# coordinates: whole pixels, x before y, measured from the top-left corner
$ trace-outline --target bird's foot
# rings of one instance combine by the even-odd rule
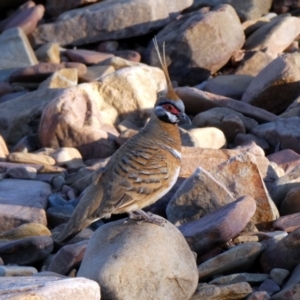
[[[134,212],[129,212],[129,218],[132,219],[136,220],[140,220],[140,222],[146,222],[154,224],[161,226],[164,226],[164,222],[165,224],[167,220],[155,217],[151,212],[149,212],[147,213],[142,210],[138,210]]]

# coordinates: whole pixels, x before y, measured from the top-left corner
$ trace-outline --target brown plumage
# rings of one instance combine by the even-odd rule
[[[62,243],[96,220],[103,218],[108,217],[112,214],[129,213],[131,218],[140,219],[157,224],[161,224],[161,220],[147,214],[140,209],[152,204],[168,192],[175,183],[179,174],[180,168],[180,159],[181,141],[177,123],[182,119],[189,119],[185,116],[183,103],[173,90],[169,76],[165,60],[161,58],[156,40],[154,42],[168,84],[166,96],[157,100],[153,113],[147,125],[137,134],[129,140],[119,149],[114,153],[106,167],[104,172],[94,179],[91,185],[84,191],[84,195],[75,209],[69,221],[61,232],[55,239],[58,243]]]

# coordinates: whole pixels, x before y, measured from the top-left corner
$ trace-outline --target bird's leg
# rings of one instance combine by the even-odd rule
[[[146,222],[155,224],[161,226],[166,222],[164,219],[158,218],[153,216],[152,213],[147,213],[142,210],[138,210],[134,212],[129,212],[129,218],[137,220],[142,220]]]

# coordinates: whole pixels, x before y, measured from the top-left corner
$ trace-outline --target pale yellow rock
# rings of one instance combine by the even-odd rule
[[[40,154],[28,153],[18,152],[14,152],[16,153],[12,153],[7,156],[7,161],[12,162],[18,163],[33,164],[55,165],[55,161],[52,157]]]
[[[58,71],[53,74],[39,85],[38,89],[45,89],[66,88],[76,86],[78,83],[78,70],[75,68],[65,68]]]
[[[1,159],[5,159],[6,157],[9,153],[7,146],[5,142],[5,141],[1,135],[0,136],[0,162],[1,160]]]
[[[59,44],[50,42],[48,43],[47,43],[38,48],[35,52],[37,58],[40,62],[55,63],[60,63],[60,48]]]

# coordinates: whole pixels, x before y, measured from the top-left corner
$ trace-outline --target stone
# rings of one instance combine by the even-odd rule
[[[229,5],[221,5],[205,13],[199,10],[182,16],[169,24],[160,31],[156,36],[158,45],[162,45],[165,41],[165,52],[167,64],[169,65],[169,72],[172,79],[177,81],[179,85],[195,85],[202,81],[207,79],[210,75],[215,73],[227,63],[233,52],[240,49],[244,43],[245,38],[241,24],[235,10]],[[153,65],[158,66],[159,62],[154,45],[151,41],[144,54],[146,63]]]
[[[199,113],[215,107],[226,107],[234,110],[245,115],[246,116],[252,118],[257,121],[269,122],[277,120],[277,116],[263,109],[250,105],[247,103],[222,96],[212,94],[207,92],[201,91],[195,88],[189,87],[181,87],[174,89],[185,105],[185,110],[187,114],[195,115]]]
[[[0,133],[6,141],[8,145],[14,145],[22,138],[27,135],[32,133],[37,132],[37,128],[39,123],[42,112],[47,103],[52,101],[61,91],[55,89],[53,90],[39,90],[32,92],[26,94],[10,101],[2,103],[0,103]]]
[[[45,108],[39,127],[39,138],[42,146],[56,149],[62,147],[74,147],[78,149],[84,160],[91,158],[102,158],[110,156],[116,149],[115,140],[118,133],[113,125],[123,119],[128,119],[138,125],[144,125],[145,121],[150,115],[157,98],[157,92],[165,87],[161,86],[165,81],[163,72],[157,68],[145,66],[136,67],[125,68],[104,77],[100,82],[86,83],[63,91],[61,95],[54,100]],[[122,105],[126,102],[126,106]]]
[[[279,166],[287,173],[289,172],[293,169],[298,165],[300,164],[300,154],[299,154],[294,151],[290,149],[285,149],[271,154],[266,157],[269,159],[269,160],[274,162]]]
[[[37,236],[51,236],[51,232],[49,230],[45,225],[38,223],[26,223],[10,230],[6,231],[0,233],[0,239],[1,241],[5,240],[9,241],[11,240],[15,240],[28,237]]]
[[[280,292],[279,292],[274,295],[273,295],[271,299],[277,300],[290,299],[297,300],[295,299],[299,298],[300,292],[299,288],[300,278],[300,268],[299,264],[298,264],[293,271],[290,277],[287,282],[283,285],[283,287]]]
[[[168,204],[166,211],[166,213],[168,220],[177,226],[192,221],[197,220],[210,213],[235,200],[231,194],[224,185],[216,180],[211,174],[201,167],[198,167],[193,174],[182,183]]]
[[[13,167],[8,169],[6,172],[6,176],[11,177],[9,178],[24,179],[36,179],[37,177],[37,172],[36,168],[29,166],[16,166],[18,167]]]
[[[262,50],[266,49],[266,52],[275,58],[285,50],[294,40],[298,36],[300,32],[300,22],[299,18],[290,16],[280,16],[282,17],[270,19],[271,21],[257,30],[251,35],[247,39],[244,46],[245,50]]]
[[[264,124],[259,125],[251,130],[251,133],[257,136],[265,139],[271,146],[275,147],[277,146],[281,150],[285,149],[289,149],[294,151],[300,155],[300,147],[297,141],[299,138],[299,133],[297,129],[300,123],[300,117],[292,117],[290,118],[279,118],[278,120]]]
[[[248,283],[244,282],[240,283],[232,284],[221,286],[217,286],[209,284],[199,284],[199,285],[195,293],[190,300],[200,300],[204,299],[217,300],[227,300],[234,299],[236,300],[243,299],[252,292],[252,288],[251,287]]]
[[[59,148],[49,155],[55,159],[57,165],[69,168],[76,168],[85,166],[83,162],[82,157],[80,153],[76,148],[66,147],[61,147],[63,148]]]
[[[300,111],[300,97],[297,97],[287,108],[284,112],[279,115],[279,116],[283,118],[296,117],[300,115],[299,113]]]
[[[271,270],[270,275],[271,279],[277,284],[280,286],[281,286],[284,280],[289,276],[290,272],[288,270],[279,268],[275,268]]]
[[[192,121],[192,124],[198,127],[214,126],[222,130],[225,134],[226,138],[229,142],[233,142],[236,135],[240,133],[246,133],[246,129],[248,130],[258,125],[256,121],[250,118],[244,116],[240,113],[228,108],[222,107],[217,107],[200,113],[195,116]]]
[[[119,70],[123,68],[140,66],[144,66],[145,65],[140,63],[129,61],[120,57],[118,57],[114,56],[114,57],[109,58],[102,62],[96,65],[99,66],[110,66],[114,68],[115,70]]]
[[[276,180],[273,184],[270,189],[270,193],[273,200],[279,208],[281,204],[291,189],[298,188],[300,187],[300,164],[293,169],[293,170]]]
[[[119,46],[119,42],[114,40],[110,40],[112,41],[104,41],[100,43],[99,44],[97,47],[97,51],[102,52],[110,52],[117,51]]]
[[[260,138],[257,137],[251,134],[238,133],[235,137],[233,144],[234,147],[244,146],[249,145],[253,143],[260,147],[263,151],[262,155],[263,157],[266,151],[267,153],[270,149],[269,145],[264,139]]]
[[[29,42],[24,32],[20,28],[17,27],[9,29],[0,35],[0,50],[1,54],[0,63],[0,69],[6,69],[15,68],[26,67],[34,65],[38,63],[37,59]]]
[[[255,212],[256,206],[254,199],[248,196],[244,196],[233,202],[223,206],[197,220],[181,225],[179,229],[186,239],[191,249],[199,255],[203,255],[218,246],[221,245],[237,235],[243,230]],[[235,219],[235,222],[230,221]]]
[[[0,275],[1,277],[6,276],[4,277],[21,276],[30,276],[35,274],[38,272],[36,268],[32,267],[22,266],[0,266]]]
[[[169,222],[164,223],[163,227],[144,222],[137,226],[136,221],[128,220],[125,224],[123,219],[105,224],[96,230],[89,242],[87,249],[77,275],[79,277],[84,277],[95,280],[101,287],[101,295],[103,299],[175,299],[189,299],[194,293],[196,289],[198,281],[197,268],[195,258],[188,246],[185,240],[177,228]],[[136,273],[137,267],[136,262],[142,263],[143,267]]]
[[[243,59],[239,62],[237,67],[234,73],[238,75],[246,75],[256,77],[274,58],[267,53],[266,53],[262,51],[245,51],[245,53]]]
[[[287,232],[291,232],[300,227],[300,213],[294,213],[296,214],[292,214],[285,216],[279,217],[275,222],[274,220],[273,226],[275,229],[279,229]]]
[[[260,283],[264,281],[270,277],[268,274],[244,273],[236,273],[238,274],[233,274],[225,276],[221,276],[216,278],[209,282],[209,284],[220,285],[225,285],[246,282],[253,285]]]
[[[159,0],[148,2],[141,0],[128,0],[121,2],[101,2],[89,6],[66,12],[58,17],[55,23],[43,24],[39,25],[32,35],[31,40],[34,47],[54,40],[61,45],[81,45],[114,39],[120,39],[143,35],[151,32],[164,26],[181,13],[180,12],[192,4],[192,0],[188,0],[176,2],[171,2],[166,0],[162,1]],[[126,16],[126,18],[116,18],[117,15],[122,16]],[[156,7],[160,7],[159,11]]]
[[[247,75],[237,75],[233,74],[231,75],[220,75],[213,78],[209,79],[208,80],[204,87],[204,90],[211,93],[224,96],[235,99],[240,100],[253,78],[253,76]]]
[[[55,272],[59,274],[66,275],[74,268],[78,266],[81,262],[85,253],[87,247],[88,241],[89,240],[85,240],[75,244],[67,245],[63,246],[56,254],[53,259],[48,268],[47,271]]]
[[[210,259],[203,263],[198,266],[199,278],[200,281],[203,281],[215,275],[230,273],[234,272],[239,271],[245,272],[257,260],[261,253],[265,250],[264,244],[252,242],[238,245],[215,257]]]
[[[44,259],[52,252],[53,248],[53,241],[51,237],[45,236],[32,236],[34,237],[29,237],[11,241],[4,242],[0,243],[0,255],[3,260],[5,264],[16,264],[25,266],[33,264],[40,261]]]
[[[220,129],[213,127],[208,127],[204,128],[191,128],[186,130],[181,128],[180,127],[180,132],[182,143],[183,146],[196,147],[215,149],[219,149],[226,146],[227,142],[224,134]],[[132,133],[132,131],[129,132]]]
[[[44,14],[46,8],[42,5],[36,5],[36,6],[25,8],[17,11],[15,15],[6,23],[3,29],[3,32],[11,28],[15,28],[18,27],[23,30],[26,35],[28,35],[34,31],[38,23],[42,18]]]
[[[300,73],[299,69],[300,63],[300,54],[296,52],[294,53],[288,53],[278,57],[265,67],[250,83],[242,98],[242,102],[248,103],[254,106],[259,107],[276,114],[282,113],[295,99],[299,95],[300,89],[299,78],[300,80]]]
[[[271,279],[267,279],[259,286],[259,290],[261,291],[265,291],[270,295],[272,295],[277,292],[280,291],[280,287]]]
[[[225,3],[232,5],[241,19],[242,20],[249,20],[258,18],[268,13],[271,7],[272,3],[272,1],[268,0],[265,1],[253,0],[244,1],[242,2],[238,0],[212,0],[214,1],[208,0],[195,0],[193,4],[189,9],[198,9],[199,7],[217,5]]]
[[[280,215],[283,216],[292,214],[300,212],[300,187],[296,188],[293,188],[289,190],[286,196],[282,202],[280,208]]]
[[[100,288],[98,284],[91,280],[84,278],[62,278],[59,276],[36,276],[14,277],[13,278],[7,277],[0,278],[0,297],[4,299],[18,300],[23,299],[25,300],[34,298],[38,300],[45,299],[58,300],[65,299],[80,300],[84,299],[95,300],[100,300]]]
[[[60,63],[60,48],[59,44],[51,42],[43,44],[43,45],[37,49],[35,51],[36,56],[40,63],[41,62],[58,64]]]
[[[0,97],[7,94],[13,93],[14,90],[12,86],[7,82],[0,82]]]
[[[268,293],[264,291],[257,291],[255,292],[254,292],[247,297],[246,300],[266,300],[270,299],[270,297]]]
[[[211,171],[211,174],[230,191],[234,198],[236,198],[247,195],[255,199],[257,206],[254,216],[252,217],[252,221],[256,224],[262,225],[278,218],[279,214],[277,209],[268,192],[262,179],[262,176],[258,168],[255,156],[251,154],[244,153],[231,158],[227,161],[224,162]]]
[[[253,141],[251,140],[239,146],[233,148],[233,150],[238,150],[241,152],[247,152],[252,154],[256,156],[257,163],[259,164],[263,161],[268,162],[269,165],[272,165],[272,163],[268,161],[265,157],[265,154],[263,149]],[[265,172],[264,173],[261,169],[262,174],[262,176]],[[281,174],[284,174],[284,171],[282,171],[283,173]],[[276,165],[274,162],[273,165]],[[259,169],[261,167],[260,165]]]
[[[66,88],[70,87],[75,86],[78,84],[78,70],[75,68],[65,68],[67,69],[62,69],[54,73],[48,78],[39,85],[38,89],[43,89]]]
[[[5,141],[1,135],[0,133],[0,160],[3,160],[7,158],[5,157],[9,154],[9,150],[8,149]]]
[[[71,61],[81,63],[87,65],[92,65],[97,64],[115,55],[108,53],[103,53],[95,51],[88,50],[84,50],[78,49],[80,50],[75,50],[69,49],[71,50],[66,50],[66,54],[67,56]]]
[[[53,165],[55,164],[55,160],[51,157],[46,155],[40,154],[28,153],[14,152],[16,153],[11,153],[6,157],[7,161],[11,162],[29,164],[40,164]]]
[[[141,60],[141,56],[138,52],[131,50],[117,50],[119,51],[115,51],[109,52],[117,56],[123,58],[129,61],[136,62],[140,62]]]
[[[300,263],[299,255],[299,241],[300,229],[298,228],[292,232],[284,238],[270,247],[261,255],[260,260],[260,264],[264,272],[269,273],[272,269],[277,268],[282,268],[287,270],[292,271],[295,266]]]
[[[45,225],[47,224],[45,210],[47,203],[47,198],[51,193],[51,189],[49,184],[42,182],[33,180],[7,179],[1,179],[0,184],[0,232],[12,229],[24,223],[29,223],[33,222]]]
[[[50,227],[52,228],[64,223],[67,223],[69,220],[74,210],[74,207],[71,205],[67,205],[63,207],[60,206],[56,207],[51,207],[47,209],[47,219]]]
[[[46,79],[54,73],[62,69],[75,68],[78,70],[78,77],[80,78],[85,75],[87,71],[87,67],[83,64],[74,62],[63,62],[59,64],[53,63],[39,63],[31,67],[21,68],[17,69],[10,75],[9,80],[11,82],[40,82]]]
[[[88,66],[87,70],[86,74],[81,77],[81,81],[84,82],[91,82],[100,80],[103,77],[114,72],[115,72],[115,68],[113,66],[101,65],[96,65],[92,66]]]

